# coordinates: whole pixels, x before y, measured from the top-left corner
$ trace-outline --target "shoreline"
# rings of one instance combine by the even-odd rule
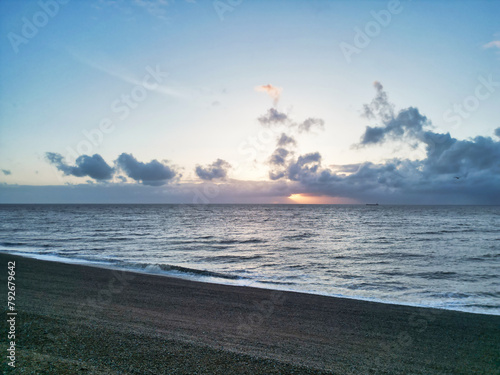
[[[309,295],[352,300],[358,301],[410,307],[434,309],[438,310],[451,311],[491,316],[500,316],[500,313],[489,313],[481,311],[470,311],[458,308],[450,308],[421,305],[416,303],[385,300],[372,299],[368,297],[332,294],[289,288],[273,288],[257,280],[246,279],[236,276],[233,278],[225,278],[214,276],[202,276],[208,279],[203,281],[203,277],[195,273],[183,272],[176,274],[174,272],[162,271],[156,272],[133,268],[119,267],[105,261],[93,261],[76,258],[66,258],[55,255],[33,254],[27,255],[17,252],[2,251],[0,254],[10,255],[18,257],[42,261],[73,265],[78,265],[103,269],[114,271],[121,271],[139,274],[171,278],[203,283],[241,287],[248,287],[272,291],[298,293]],[[228,280],[236,280],[243,281],[247,280],[253,282],[249,285],[244,285]],[[196,270],[201,273],[204,272],[212,273],[212,271]]]
[[[1,253],[0,258],[5,272],[0,272],[0,280],[6,286],[8,260],[16,260],[16,307],[19,315],[18,336],[18,368],[40,371],[44,369],[86,369],[88,373],[202,373],[224,374],[311,373],[413,373],[417,374],[460,373],[496,373],[500,368],[500,316],[365,301],[303,293],[201,282],[166,276],[33,259]],[[6,343],[2,340],[2,351]]]

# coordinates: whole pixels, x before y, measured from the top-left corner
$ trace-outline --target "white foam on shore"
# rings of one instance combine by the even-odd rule
[[[155,265],[148,265],[143,268],[120,266],[108,261],[95,261],[83,259],[62,257],[54,254],[45,254],[29,252],[8,251],[0,249],[2,253],[34,259],[53,262],[88,266],[105,269],[117,270],[148,275],[164,276],[199,282],[233,286],[248,287],[269,290],[299,293],[369,302],[423,308],[429,308],[439,310],[454,311],[486,315],[500,316],[500,310],[491,311],[486,309],[455,306],[438,306],[427,303],[410,303],[402,301],[398,301],[360,296],[353,296],[336,293],[329,293],[320,291],[286,287],[277,285],[271,287],[268,283],[264,283],[254,279],[226,279],[173,270],[166,271]]]
[[[50,254],[37,253],[29,252],[9,251],[3,250],[5,249],[0,249],[1,252],[17,256],[35,259],[45,261],[56,262],[60,263],[98,266],[101,265],[105,266],[108,263],[104,261],[94,261],[76,258],[71,258],[59,256],[60,255]]]

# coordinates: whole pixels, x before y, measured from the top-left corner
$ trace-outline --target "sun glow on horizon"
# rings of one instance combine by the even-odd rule
[[[291,203],[300,204],[347,204],[358,203],[353,200],[346,199],[337,197],[323,196],[318,196],[303,194],[291,194],[288,199]]]

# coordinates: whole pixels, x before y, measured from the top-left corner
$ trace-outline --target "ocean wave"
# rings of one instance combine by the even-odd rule
[[[279,281],[269,280],[260,280],[259,283],[266,284],[283,285],[296,285],[296,283],[292,282]]]
[[[450,299],[448,298],[457,299],[466,299],[471,297],[471,295],[463,293],[459,293],[449,292],[447,293],[434,293],[430,294],[430,296],[441,299],[444,298]]]
[[[345,285],[345,288],[352,290],[369,290],[378,291],[382,290],[387,291],[401,291],[409,289],[407,286],[402,285],[398,283],[388,282],[380,282],[376,283],[362,282],[351,284]]]
[[[424,272],[413,274],[410,276],[415,276],[427,279],[451,279],[456,278],[461,276],[455,272],[447,271],[438,271],[436,272]]]
[[[283,237],[283,239],[290,240],[299,240],[312,237],[318,236],[318,234],[310,232],[304,232],[304,233],[292,235],[288,235]]]
[[[476,308],[494,311],[498,311],[499,307],[498,305],[492,304],[464,304],[463,307],[470,309],[474,309]],[[499,315],[498,313],[494,315]]]
[[[28,244],[27,243],[19,242],[0,242],[0,246],[11,247],[28,246]]]
[[[409,233],[412,235],[441,235],[444,233],[441,231],[426,231],[424,232],[415,232]]]
[[[286,268],[293,269],[307,269],[308,267],[308,265],[300,264],[296,264],[294,265],[290,265]]]
[[[495,259],[500,258],[500,253],[489,253],[491,254],[478,255],[465,258],[466,259],[472,261],[490,261],[493,259]]]
[[[377,273],[381,275],[394,276],[406,276],[406,273],[399,271],[380,271]]]
[[[411,253],[397,252],[376,252],[372,253],[366,253],[362,255],[370,257],[387,258],[425,258],[430,256],[426,254]]]
[[[260,259],[263,257],[260,255],[246,255],[248,256],[242,255],[217,255],[219,256],[215,256],[200,258],[200,259],[204,261],[215,262],[220,261],[230,263],[235,263],[243,261],[246,261]]]
[[[184,267],[175,265],[165,264],[123,264],[121,265],[131,269],[138,268],[147,272],[158,272],[156,271],[170,272],[175,271],[173,272],[184,274],[188,274],[196,276],[202,276],[219,278],[221,279],[238,280],[243,278],[240,276],[217,272],[199,269]]]
[[[213,243],[225,245],[239,244],[260,243],[264,243],[268,241],[262,239],[256,238],[250,238],[248,239],[225,239],[210,241],[207,242],[209,243]]]

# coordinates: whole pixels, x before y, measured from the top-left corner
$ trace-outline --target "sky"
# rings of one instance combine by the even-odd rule
[[[402,1],[154,0],[5,0],[0,2],[0,203],[276,203],[485,204],[500,204],[500,1]]]

